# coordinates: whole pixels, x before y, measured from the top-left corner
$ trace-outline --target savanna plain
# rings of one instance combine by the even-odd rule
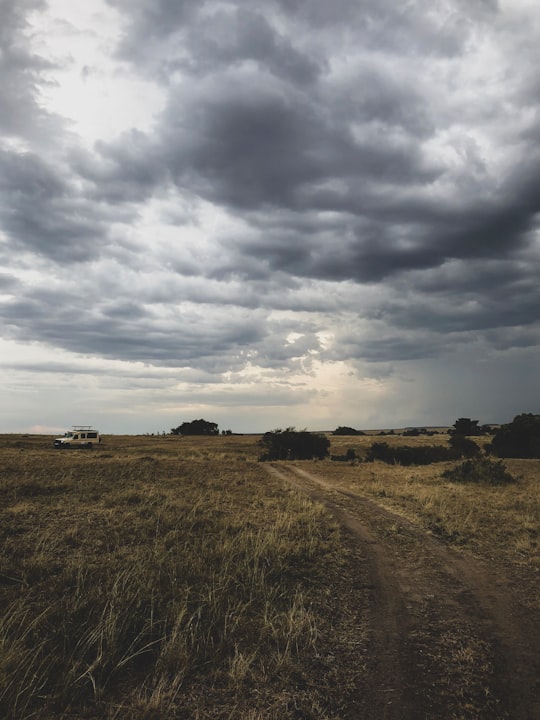
[[[0,435],[0,716],[10,720],[184,719],[271,720],[484,719],[539,720],[537,666],[540,601],[539,519],[540,515],[540,460],[507,459],[503,462],[517,481],[504,485],[456,483],[442,476],[456,461],[409,467],[362,461],[375,437],[331,437],[331,453],[342,456],[352,448],[357,459],[349,462],[303,461],[259,462],[259,437],[104,436],[101,446],[92,450],[54,450],[50,437]],[[409,438],[385,437],[389,445],[446,443],[448,436]]]

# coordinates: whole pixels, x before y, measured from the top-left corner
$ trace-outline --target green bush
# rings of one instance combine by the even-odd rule
[[[441,476],[454,482],[473,483],[479,483],[493,485],[501,485],[515,482],[516,480],[507,470],[505,465],[500,461],[493,461],[487,458],[481,457],[468,460],[452,469],[443,472]]]

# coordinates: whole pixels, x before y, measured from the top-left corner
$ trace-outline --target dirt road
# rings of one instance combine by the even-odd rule
[[[540,621],[537,613],[522,606],[513,595],[511,583],[479,560],[455,551],[424,530],[362,495],[348,491],[293,463],[266,465],[268,472],[327,507],[358,546],[367,561],[371,638],[366,676],[357,709],[359,720],[455,720],[459,718],[474,720],[540,720]]]

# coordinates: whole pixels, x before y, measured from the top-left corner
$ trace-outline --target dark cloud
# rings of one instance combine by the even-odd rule
[[[65,177],[62,169],[45,161],[33,153],[26,152],[0,151],[0,219],[3,228],[16,246],[49,257],[62,264],[89,260],[97,256],[104,241],[105,225],[100,216],[102,212],[77,191],[69,177]]]
[[[149,54],[162,44],[166,38],[175,33],[189,22],[196,13],[197,5],[190,0],[157,0],[153,3],[146,0],[105,0],[108,4],[120,11],[122,17],[125,30],[120,49],[121,53],[127,56],[143,57]],[[199,4],[200,9],[205,5],[204,0]]]
[[[485,258],[510,256],[527,243],[537,208],[537,165],[518,151],[505,179],[491,179],[474,143],[465,137],[459,141],[472,175],[465,181],[439,159],[430,156],[423,143],[438,134],[445,121],[439,105],[434,105],[426,81],[417,82],[417,66],[364,54],[352,73],[329,73],[330,49],[307,64],[314,72],[308,75],[277,68],[285,57],[295,58],[301,64],[309,55],[294,48],[292,35],[300,46],[313,24],[324,30],[316,18],[332,16],[332,30],[350,20],[349,32],[354,38],[360,24],[388,25],[395,32],[413,35],[421,47],[443,23],[459,45],[478,19],[484,23],[498,9],[491,3],[478,4],[469,12],[458,4],[450,24],[443,8],[436,7],[416,28],[417,9],[411,7],[404,11],[367,5],[360,10],[348,2],[339,10],[314,4],[283,7],[278,11],[293,16],[295,25],[288,28],[288,39],[273,27],[271,7],[264,16],[231,4],[214,14],[160,5],[156,24],[149,5],[137,5],[130,33],[142,32],[144,18],[150,38],[181,32],[194,38],[175,51],[179,64],[198,78],[171,84],[168,103],[153,137],[126,135],[116,143],[98,147],[108,171],[96,174],[88,165],[79,169],[109,201],[140,201],[170,179],[182,190],[243,215],[259,229],[251,238],[234,241],[216,274],[238,266],[254,276],[276,272],[336,281],[378,282],[403,271],[441,266],[450,258]],[[282,226],[268,230],[276,210],[289,212]],[[321,212],[333,215],[333,229],[321,232]],[[431,191],[437,182],[449,184],[447,198]],[[305,231],[290,230],[302,217]],[[483,189],[473,177],[475,173],[484,177]],[[307,94],[302,87],[308,78],[313,86]],[[392,49],[407,58],[399,42]]]
[[[12,328],[9,336],[19,339],[31,337],[55,347],[61,347],[74,352],[155,364],[165,366],[210,368],[221,373],[244,365],[247,350],[260,344],[269,332],[264,314],[240,309],[206,307],[202,304],[184,303],[177,306],[142,305],[134,293],[130,298],[114,300],[98,296],[89,297],[90,289],[81,277],[80,282],[71,288],[37,288],[18,295],[0,305],[0,312],[4,326]],[[296,351],[291,346],[287,357],[294,357]]]
[[[2,89],[0,96],[0,130],[7,135],[19,135],[24,128],[29,130],[41,113],[34,96],[35,83],[40,72],[48,63],[32,54],[21,33],[26,26],[26,16],[29,11],[42,8],[45,3],[41,0],[4,0],[0,7],[0,85]]]
[[[43,10],[46,6],[45,0],[3,0],[0,7],[0,141],[4,138],[30,140],[38,140],[45,144],[53,142],[54,135],[63,129],[62,119],[45,111],[40,100],[39,89],[42,83],[46,83],[45,74],[57,67],[54,62],[33,52],[29,38],[31,31],[28,22],[28,15],[35,11]]]
[[[186,59],[168,63],[166,67],[169,73],[179,69],[200,76],[219,72],[225,67],[239,67],[244,63],[253,62],[263,71],[298,86],[314,83],[321,70],[317,61],[294,47],[290,40],[282,35],[273,28],[266,17],[251,10],[238,8],[231,12],[220,11],[208,18],[199,18],[185,35]]]
[[[132,130],[123,134],[121,140],[115,144],[99,141],[91,152],[86,149],[76,148],[69,153],[73,171],[87,183],[86,192],[87,196],[96,203],[119,206],[130,204],[141,203],[153,194],[156,189],[167,182],[168,174],[166,165],[161,160],[151,140],[140,131]]]
[[[292,40],[276,29],[270,21],[271,7],[257,8],[256,2],[249,8],[239,3],[230,3],[212,7],[211,3],[171,2],[160,0],[155,3],[143,2],[127,3],[123,0],[108,0],[109,4],[126,14],[127,20],[119,51],[122,56],[146,67],[157,74],[163,81],[169,82],[179,70],[199,76],[219,71],[224,66],[236,66],[250,61],[281,78],[300,83],[311,83],[319,72],[318,61],[296,48]]]
[[[5,294],[9,293],[13,293],[16,289],[20,287],[20,284],[18,280],[8,273],[0,272],[0,292]]]

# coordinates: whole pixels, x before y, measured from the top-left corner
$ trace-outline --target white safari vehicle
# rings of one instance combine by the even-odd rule
[[[73,426],[72,430],[65,433],[63,437],[57,438],[54,441],[54,447],[59,449],[82,448],[90,449],[96,444],[101,443],[101,437],[98,430],[94,429],[90,426]]]

